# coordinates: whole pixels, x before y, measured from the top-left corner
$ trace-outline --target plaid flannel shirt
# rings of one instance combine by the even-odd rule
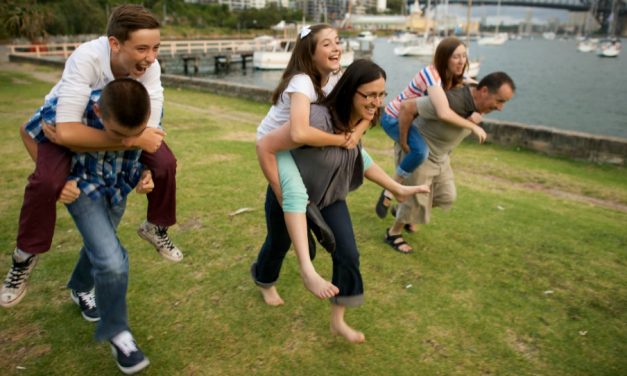
[[[138,148],[133,150],[86,152],[74,153],[71,170],[67,180],[77,180],[79,188],[92,199],[96,199],[104,195],[112,205],[119,204],[137,184],[141,176],[142,166],[138,160],[142,151]],[[31,118],[25,127],[29,135],[37,142],[49,142],[43,132],[42,121],[52,125],[56,125],[56,114],[57,98],[51,98],[46,101]],[[82,124],[101,130],[105,127],[94,111],[94,107],[100,96],[102,90],[96,90],[91,93],[90,98],[84,113]]]

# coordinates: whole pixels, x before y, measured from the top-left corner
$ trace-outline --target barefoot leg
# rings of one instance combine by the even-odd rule
[[[341,335],[347,340],[352,343],[361,343],[365,342],[365,335],[361,332],[354,329],[347,324],[344,320],[344,315],[346,307],[342,305],[332,304],[331,307],[331,321],[330,328],[332,333],[336,335]]]
[[[275,286],[265,287],[258,286],[261,293],[266,304],[267,304],[271,306],[277,306],[285,304],[283,300],[280,296],[277,291]]]

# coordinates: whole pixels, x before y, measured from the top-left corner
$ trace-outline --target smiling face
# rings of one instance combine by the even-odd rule
[[[351,116],[351,124],[355,124],[362,119],[365,120],[372,121],[383,103],[386,94],[385,89],[385,79],[381,77],[375,80],[359,86],[353,97]]]
[[[467,60],[467,54],[465,46],[461,43],[454,51],[450,58],[448,59],[447,68],[450,73],[454,76],[461,76],[464,72],[464,68],[466,64]]]
[[[323,77],[325,77],[334,72],[338,71],[340,68],[340,61],[342,50],[336,30],[329,28],[325,28],[315,34],[316,42],[315,51],[312,58],[314,65]]]
[[[514,92],[509,84],[503,84],[495,93],[491,93],[485,86],[478,89],[477,94],[476,107],[479,112],[485,114],[495,110],[502,111],[506,102],[513,98]]]
[[[139,78],[145,73],[149,66],[155,62],[157,57],[160,44],[160,29],[140,29],[129,33],[129,37],[125,42],[121,42],[114,36],[109,37],[109,43],[111,47],[111,66],[113,74],[117,78],[129,76],[135,78]]]

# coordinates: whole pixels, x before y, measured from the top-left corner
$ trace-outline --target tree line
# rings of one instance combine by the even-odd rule
[[[141,1],[125,0],[3,0],[0,4],[0,39],[17,38],[25,38],[34,41],[57,35],[104,34],[108,15],[115,6],[126,3],[137,3],[142,4],[158,16],[165,26],[224,31],[237,31],[253,29],[267,29],[282,20],[293,21],[302,19],[302,10],[282,8],[273,3],[262,9],[253,8],[236,11],[229,11],[228,6],[216,4],[194,4],[186,3],[182,0],[145,0]]]

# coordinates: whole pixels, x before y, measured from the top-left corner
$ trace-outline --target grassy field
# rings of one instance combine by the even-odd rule
[[[178,158],[178,223],[169,232],[186,256],[179,264],[168,263],[134,233],[145,216],[146,198],[132,194],[118,235],[130,254],[129,316],[134,335],[152,362],[145,375],[621,375],[627,368],[627,174],[625,169],[544,157],[537,154],[490,145],[462,144],[452,157],[460,197],[451,212],[434,211],[432,223],[406,238],[417,250],[411,255],[398,254],[382,242],[390,220],[380,221],[372,210],[380,189],[369,182],[348,197],[360,252],[366,291],[366,305],[348,312],[347,321],[365,333],[368,342],[354,346],[330,334],[328,326],[329,304],[308,294],[300,282],[294,254],[288,254],[278,288],[287,304],[278,308],[265,306],[248,273],[265,234],[263,207],[265,183],[254,156],[254,129],[267,110],[267,105],[190,91],[166,89],[165,122],[168,132],[167,141]],[[82,242],[66,210],[58,205],[59,218],[52,251],[42,257],[31,278],[29,293],[17,307],[0,310],[0,375],[118,375],[107,345],[94,342],[92,325],[82,319],[65,286]],[[17,130],[39,105],[52,85],[32,78],[41,68],[20,69],[0,65],[0,251],[0,274],[8,271],[25,181],[33,166],[22,147]],[[393,171],[391,144],[380,128],[369,132],[364,141],[371,154],[388,172]],[[321,250],[314,264],[323,275],[331,276],[330,258]],[[254,210],[233,217],[228,214],[244,207]]]

